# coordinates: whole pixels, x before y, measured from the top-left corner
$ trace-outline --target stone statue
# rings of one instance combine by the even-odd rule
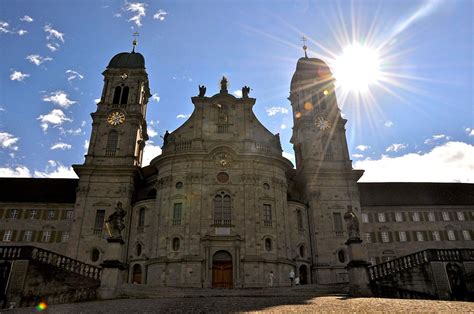
[[[246,86],[245,86],[243,87],[242,88],[242,94],[243,98],[248,98],[248,95],[250,91],[250,87]]]
[[[226,77],[224,76],[223,75],[221,82],[220,81],[221,87],[221,88],[220,92],[223,93],[228,93],[228,81]]]
[[[203,85],[199,85],[199,92],[198,96],[200,97],[204,97],[206,92],[206,87]]]
[[[347,205],[348,210],[347,211],[344,215],[344,220],[346,221],[346,225],[348,233],[349,239],[360,239],[359,226],[359,222],[357,217],[353,211],[351,205]]]
[[[169,134],[168,130],[167,130],[164,135],[163,140],[163,147],[167,145],[168,144],[168,140]]]
[[[126,212],[122,207],[122,203],[117,201],[117,205],[114,213],[110,215],[106,221],[106,224],[109,235],[109,239],[122,239],[122,232],[125,228],[124,219]]]

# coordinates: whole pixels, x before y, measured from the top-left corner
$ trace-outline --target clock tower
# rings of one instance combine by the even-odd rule
[[[302,197],[308,206],[313,265],[312,269],[313,281],[324,284],[342,282],[347,281],[347,273],[345,269],[348,259],[345,242],[347,238],[347,232],[343,218],[348,206],[352,206],[356,215],[360,215],[359,193],[356,182],[364,172],[352,169],[352,164],[349,155],[345,133],[345,125],[347,121],[342,116],[337,103],[334,84],[335,79],[326,63],[319,59],[307,57],[305,45],[305,57],[299,59],[292,79],[289,99],[292,105],[294,121],[293,134],[291,140],[294,148],[296,161],[296,177],[301,187]]]
[[[135,190],[135,184],[139,178],[145,142],[148,138],[146,122],[146,110],[150,93],[144,58],[140,53],[135,52],[135,40],[133,52],[119,53],[112,58],[104,72],[104,84],[101,97],[95,112],[91,114],[92,120],[92,129],[89,146],[84,164],[72,166],[79,177],[79,184],[77,190],[75,209],[75,222],[71,231],[72,243],[78,243],[69,247],[69,256],[91,263],[101,263],[107,244],[105,240],[107,233],[105,221],[115,210],[119,201],[127,214],[125,218],[125,233],[129,230],[128,225],[131,212],[130,206]],[[127,240],[126,233],[123,238]]]

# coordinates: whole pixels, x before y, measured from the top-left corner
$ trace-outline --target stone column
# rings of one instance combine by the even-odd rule
[[[348,239],[345,244],[348,246],[349,259],[350,261],[346,267],[344,267],[348,270],[349,280],[349,291],[350,295],[354,296],[363,297],[372,296],[372,294],[369,283],[368,266],[371,264],[367,262],[367,249],[362,245],[362,241],[359,237]]]
[[[117,297],[117,290],[118,286],[122,283],[122,272],[126,269],[126,265],[122,262],[122,254],[124,242],[121,238],[107,238],[108,245],[105,254],[104,262],[100,265],[102,266],[101,283],[98,293],[100,299],[109,299]]]

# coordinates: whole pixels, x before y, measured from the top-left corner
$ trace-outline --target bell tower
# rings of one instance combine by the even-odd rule
[[[334,84],[335,79],[326,63],[318,58],[308,58],[304,45],[305,57],[299,59],[292,79],[289,99],[293,110],[294,124],[291,141],[295,152],[297,180],[304,189],[303,194],[304,201],[309,205],[309,212],[310,234],[313,246],[312,251],[314,263],[312,267],[313,282],[325,284],[347,281],[347,273],[344,268],[349,260],[345,244],[347,233],[343,217],[349,205],[354,208],[355,214],[360,216],[360,205],[357,181],[362,175],[363,171],[352,169],[352,163],[349,156],[345,132],[345,125],[347,121],[341,115],[337,102]]]
[[[91,114],[92,120],[92,129],[88,151],[83,164],[72,166],[79,177],[79,181],[76,194],[75,219],[70,236],[71,244],[68,248],[68,255],[88,263],[100,265],[107,247],[107,232],[105,221],[115,210],[120,202],[125,214],[124,220],[125,226],[123,239],[127,239],[135,184],[139,180],[145,142],[148,138],[146,120],[147,103],[150,96],[148,77],[145,68],[145,61],[143,56],[135,51],[136,40],[134,40],[133,51],[120,53],[114,56],[103,73],[104,83],[100,101],[97,105],[96,111]]]

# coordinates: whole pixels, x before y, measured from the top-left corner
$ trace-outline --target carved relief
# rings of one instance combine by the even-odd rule
[[[221,167],[226,168],[230,166],[232,162],[232,159],[229,153],[222,152],[217,154],[213,158],[216,164],[217,165]]]
[[[246,184],[259,184],[260,180],[260,176],[253,174],[245,174],[241,175],[241,181]]]
[[[161,190],[161,189],[170,187],[172,183],[172,176],[170,175],[168,176],[166,176],[159,179],[158,180],[155,187],[157,190]]]

